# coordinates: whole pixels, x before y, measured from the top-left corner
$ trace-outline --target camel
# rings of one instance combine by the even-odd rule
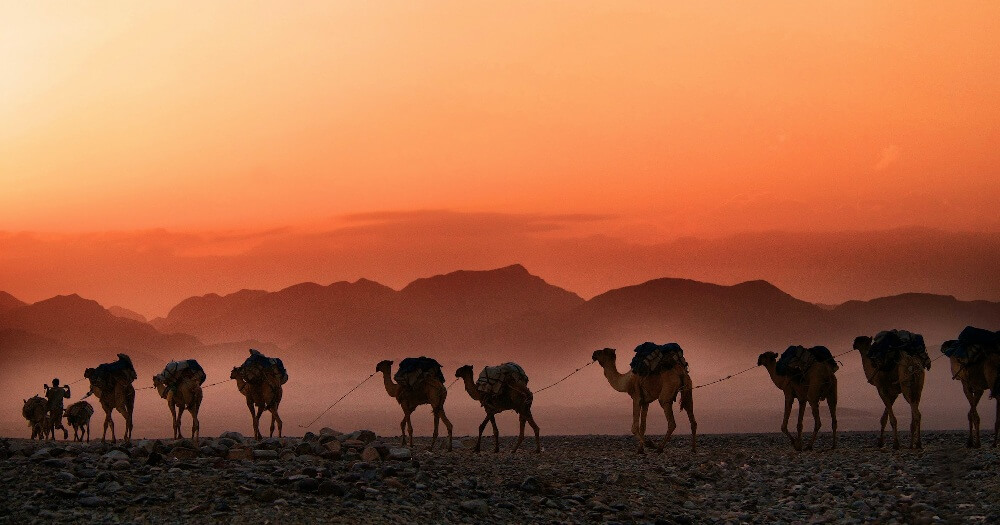
[[[163,373],[153,377],[153,385],[161,397],[166,400],[172,416],[173,434],[175,439],[182,439],[181,420],[185,409],[192,415],[192,439],[197,447],[200,435],[199,431],[200,427],[198,416],[199,409],[203,398],[201,383],[195,377],[188,377],[178,382],[168,385]]]
[[[444,405],[447,395],[447,389],[437,377],[430,376],[416,388],[394,382],[391,375],[391,368],[394,361],[384,360],[377,364],[376,371],[383,374],[384,384],[387,394],[398,402],[404,413],[400,426],[401,430],[401,442],[404,447],[407,443],[407,433],[409,437],[409,447],[413,447],[413,429],[410,416],[419,405],[429,404],[433,410],[434,422],[430,451],[434,449],[439,430],[439,421],[443,421],[447,431],[448,437],[446,447],[447,451],[452,451],[453,425],[447,417],[444,410]]]
[[[995,423],[994,436],[992,447],[997,447],[1000,442],[1000,386],[1000,353],[992,352],[986,354],[983,358],[972,363],[963,362],[955,355],[948,355],[950,361],[953,378],[961,381],[964,392],[970,405],[970,409],[968,413],[969,427],[969,436],[967,442],[967,448],[977,448],[981,447],[980,430],[980,417],[978,413],[978,404],[985,390],[990,389],[991,393],[990,397],[997,398],[997,419]],[[943,345],[942,352],[947,345],[957,343],[949,340]]]
[[[51,423],[48,416],[48,403],[46,399],[36,395],[31,398],[23,400],[24,401],[22,413],[32,431],[30,439],[35,439],[36,437],[41,440],[47,439],[51,430]]]
[[[136,392],[132,384],[136,377],[135,370],[129,357],[124,354],[118,354],[118,362],[103,364],[95,368],[89,368],[85,370],[84,377],[90,381],[90,389],[86,397],[92,394],[97,397],[106,415],[103,427],[102,442],[105,442],[107,433],[110,427],[113,443],[117,442],[112,414],[115,409],[123,416],[126,428],[122,438],[130,443],[133,429],[133,415]]]
[[[236,380],[238,389],[246,398],[247,405],[251,414],[255,439],[262,440],[262,435],[259,429],[260,418],[265,410],[269,411],[271,415],[270,436],[273,437],[276,425],[279,439],[282,435],[282,421],[278,413],[278,409],[283,393],[282,385],[288,380],[288,375],[280,359],[267,357],[256,350],[250,349],[251,357],[246,360],[242,366],[233,368],[230,378]]]
[[[778,356],[775,352],[765,352],[758,357],[758,366],[765,366],[773,383],[784,393],[785,401],[783,421],[781,430],[790,440],[795,450],[803,450],[802,441],[803,421],[806,402],[811,406],[814,420],[814,429],[810,441],[804,450],[812,450],[821,426],[819,411],[819,401],[826,399],[830,411],[833,440],[831,449],[835,449],[837,442],[837,421],[836,414],[837,392],[837,382],[833,367],[828,363],[819,360],[807,370],[807,375],[802,382],[795,381],[791,377],[778,374],[776,369]],[[797,431],[797,438],[793,437],[788,430],[788,423],[793,404],[796,399],[799,404]]]
[[[494,453],[499,453],[499,435],[495,414],[508,410],[513,410],[519,415],[520,430],[518,439],[513,448],[512,454],[516,452],[524,439],[525,423],[529,423],[535,434],[536,454],[541,452],[538,426],[535,422],[531,413],[533,395],[527,385],[514,381],[505,382],[499,392],[493,395],[485,394],[480,391],[473,379],[473,366],[465,365],[456,371],[456,378],[462,378],[466,390],[472,399],[480,402],[486,412],[486,417],[479,427],[479,432],[474,452],[480,452],[480,448],[483,432],[488,422],[492,424],[494,435]]]
[[[925,378],[925,365],[922,358],[904,351],[899,353],[899,361],[887,370],[877,368],[869,356],[872,343],[872,337],[860,336],[854,340],[853,348],[860,352],[864,371],[867,381],[875,387],[885,407],[880,423],[880,432],[877,444],[880,449],[884,444],[884,438],[887,420],[891,425],[893,433],[893,447],[897,451],[900,447],[896,417],[893,412],[893,405],[900,394],[910,406],[911,411],[910,434],[910,449],[922,449],[921,436],[921,416],[919,405]]]
[[[591,358],[602,366],[606,379],[614,390],[628,393],[633,401],[633,419],[632,432],[638,442],[638,454],[644,454],[646,446],[653,446],[645,436],[646,422],[649,405],[654,401],[658,401],[664,411],[668,424],[668,429],[661,443],[655,448],[658,453],[663,451],[677,426],[673,411],[673,404],[680,393],[680,409],[687,412],[691,429],[691,451],[696,451],[697,424],[693,411],[692,381],[685,367],[679,365],[662,372],[646,376],[639,376],[631,370],[622,375],[616,368],[616,350],[611,348],[594,351]]]
[[[83,441],[85,430],[86,434],[86,441],[90,442],[90,421],[91,417],[94,413],[93,407],[87,401],[79,401],[67,407],[65,414],[66,422],[71,425],[74,430],[74,441]]]

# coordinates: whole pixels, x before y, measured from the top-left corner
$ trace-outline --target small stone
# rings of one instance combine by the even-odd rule
[[[225,439],[231,440],[235,442],[242,442],[245,438],[241,433],[233,431],[227,431],[220,434],[220,438]]]
[[[304,478],[306,479],[301,479],[296,482],[296,489],[300,492],[313,492],[317,491],[319,487],[319,483],[316,479],[312,478]]]
[[[488,506],[486,501],[482,499],[476,499],[460,502],[459,507],[465,511],[471,513],[483,515],[487,514],[488,510]]]
[[[381,460],[381,456],[376,448],[369,446],[364,448],[361,455],[364,461],[370,463],[375,462]]]
[[[253,454],[250,449],[242,448],[231,448],[227,453],[226,458],[230,460],[249,460],[253,458]]]
[[[327,436],[336,437],[344,434],[343,433],[328,427],[325,427],[320,430],[320,436]]]
[[[346,492],[343,486],[337,483],[332,481],[326,480],[319,484],[318,489],[318,493],[324,495],[344,496],[345,492]]]
[[[409,460],[413,457],[409,448],[398,447],[388,448],[388,455],[389,459],[401,461],[405,461]]]
[[[193,459],[198,457],[198,451],[188,448],[176,447],[169,453],[168,457],[184,460]]]
[[[96,496],[88,495],[90,496],[81,497],[78,501],[81,506],[89,508],[94,508],[103,505],[103,499]]]
[[[127,461],[130,457],[128,454],[120,450],[115,449],[105,453],[102,457],[109,462],[123,460]]]
[[[126,460],[119,460],[114,462],[111,466],[112,469],[118,471],[127,470],[131,468],[131,464]]]
[[[324,446],[328,451],[337,453],[341,453],[342,446],[341,442],[335,440],[326,442]]]
[[[260,449],[255,449],[253,452],[254,459],[259,460],[273,460],[278,458],[278,453],[276,450]]]
[[[272,487],[260,487],[253,491],[253,499],[260,502],[267,503],[273,502],[280,497],[280,493]]]

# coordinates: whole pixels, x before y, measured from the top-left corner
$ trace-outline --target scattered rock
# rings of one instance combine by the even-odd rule
[[[413,457],[409,448],[398,447],[388,448],[388,458],[394,460],[403,461],[407,461]]]
[[[482,499],[476,499],[460,502],[459,507],[466,512],[483,515],[488,514],[488,505],[486,501]]]

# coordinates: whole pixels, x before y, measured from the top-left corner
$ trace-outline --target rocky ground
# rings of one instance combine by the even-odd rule
[[[686,436],[677,437],[665,453],[637,456],[630,436],[543,437],[543,454],[523,450],[511,456],[512,439],[501,440],[501,453],[473,454],[469,439],[455,440],[455,452],[427,451],[428,439],[420,439],[413,451],[365,430],[344,435],[326,428],[320,435],[255,441],[234,433],[200,441],[200,450],[184,440],[136,441],[130,445],[0,440],[0,522],[235,522],[271,523],[308,522],[553,522],[728,523],[751,522],[883,523],[1000,522],[1000,449],[965,449],[963,432],[927,432],[923,451],[874,449],[874,434],[843,433],[838,451],[794,452],[778,434],[701,436],[698,453],[690,453]]]

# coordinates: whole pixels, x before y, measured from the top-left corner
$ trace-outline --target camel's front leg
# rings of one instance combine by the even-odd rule
[[[898,422],[896,417],[894,413],[893,406],[895,399],[887,399],[887,408],[888,412],[889,420],[893,433],[893,438],[894,440],[893,449],[897,451],[900,447],[898,433]]]
[[[200,436],[200,425],[198,417],[199,407],[197,406],[193,406],[188,408],[189,411],[192,417],[192,440],[197,448],[199,442]]]
[[[104,424],[104,432],[102,436],[102,442],[106,442],[106,435],[108,430],[110,429],[112,437],[112,443],[116,443],[116,439],[113,420],[112,415],[113,410],[106,410],[106,418]]]
[[[536,453],[541,453],[540,442],[540,431],[539,427],[533,419],[533,415],[529,412],[527,415],[527,419],[528,423],[532,428],[535,436]]]
[[[646,447],[651,448],[655,447],[655,445],[651,439],[646,436],[647,422],[649,404],[642,404],[642,408],[640,420],[640,431],[642,435],[642,438]]]
[[[887,403],[884,409],[883,414],[880,419],[880,430],[879,437],[877,443],[878,448],[882,448],[884,445],[884,437],[885,431],[889,418],[890,407]]]
[[[479,427],[478,435],[475,447],[473,452],[479,453],[481,450],[481,442],[483,433],[485,429],[491,418],[491,414],[487,411],[486,416]]]
[[[282,421],[278,413],[278,407],[273,407],[269,409],[271,414],[270,437],[274,437],[273,436],[276,424],[277,425],[278,435],[280,439],[282,436]]]
[[[517,440],[512,450],[512,454],[516,453],[519,447],[524,439],[524,434],[526,422],[527,417],[525,413],[519,413],[519,435]]]
[[[806,407],[806,405],[801,398],[798,402],[797,436],[796,445],[796,450],[802,450],[803,446],[803,440],[802,436],[803,432],[804,415]]]
[[[922,449],[921,434],[921,422],[922,416],[919,409],[919,401],[914,401],[910,403],[911,413],[911,425],[910,423],[911,438],[910,449]]]
[[[790,441],[793,447],[797,449],[796,442],[789,430],[788,425],[794,400],[792,396],[786,393],[783,417],[783,421],[781,426],[781,430]]]
[[[983,392],[975,392],[966,386],[965,392],[970,405],[970,409],[968,414],[969,426],[969,437],[967,443],[967,447],[972,448],[977,448],[981,445],[980,436],[980,419],[977,408]]]
[[[640,430],[641,404],[637,398],[633,398],[633,419],[632,432],[636,439],[638,444],[638,454],[644,454],[644,440]]]
[[[668,427],[666,434],[657,449],[658,452],[662,452],[665,448],[677,426],[672,408],[673,402],[669,399],[665,397],[660,400],[661,406],[667,419]]]
[[[432,440],[430,445],[429,450],[433,451],[436,440],[438,436],[440,417],[438,410],[435,407],[433,410],[433,425]]]
[[[809,443],[806,449],[808,450],[812,450],[814,446],[816,440],[821,426],[820,414],[819,409],[819,401],[817,400],[809,403],[811,407],[812,413],[814,420],[814,429]]]
[[[176,408],[174,404],[168,402],[168,409],[170,410],[172,422],[173,436],[174,439],[180,439],[180,432],[179,430],[180,426],[179,417]]]
[[[401,421],[400,425],[401,431],[401,446],[406,446],[406,425],[408,416],[404,411],[404,417]]]
[[[1000,444],[1000,397],[998,396],[996,404],[996,416],[994,434],[994,439],[991,447],[998,447],[998,444]]]
[[[494,453],[499,453],[499,433],[497,424],[495,418],[495,414],[491,415],[490,420],[493,429],[494,435],[494,443],[495,441],[494,449]]]

